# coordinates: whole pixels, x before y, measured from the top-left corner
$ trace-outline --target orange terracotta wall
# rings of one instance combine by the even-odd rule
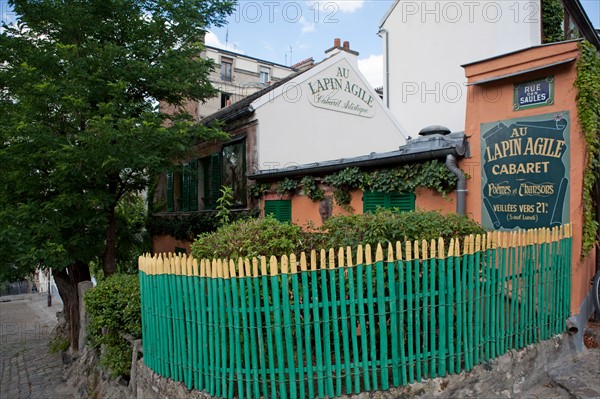
[[[274,194],[268,194],[263,199],[268,200],[290,199],[292,202],[292,222],[300,226],[307,227],[310,223],[317,227],[322,225],[319,209],[320,202],[315,202],[303,195],[285,196]],[[439,211],[445,214],[455,212],[456,204],[456,197],[455,193],[451,193],[445,198],[440,194],[432,190],[423,188],[416,189],[416,198],[415,205],[417,209],[425,211]],[[356,214],[363,214],[363,203],[362,201],[363,193],[360,189],[351,193],[351,201],[350,205],[352,210],[334,204],[332,215],[334,216]],[[326,196],[334,196],[330,189],[323,187]]]
[[[578,313],[581,305],[590,288],[589,282],[594,272],[595,258],[593,253],[583,260],[580,259],[582,240],[582,188],[586,149],[585,143],[578,120],[576,101],[577,90],[572,86],[577,75],[576,61],[567,61],[579,56],[576,42],[570,42],[536,48],[486,61],[465,67],[468,82],[476,82],[484,79],[508,75],[513,73],[563,61],[568,62],[556,66],[487,83],[470,86],[466,117],[465,133],[469,136],[472,157],[460,161],[459,166],[472,177],[467,181],[467,211],[476,221],[481,222],[482,214],[482,162],[480,154],[481,148],[481,124],[517,118],[565,111],[569,111],[570,157],[570,222],[573,226],[572,294],[571,309],[573,313]],[[513,84],[554,75],[555,87],[554,104],[545,106],[517,111],[513,111]]]
[[[445,197],[433,190],[425,188],[418,188],[416,191],[416,204],[415,202],[416,209],[424,211],[439,211],[443,214],[454,213],[456,212],[456,193],[454,192],[450,193]]]
[[[153,239],[153,253],[175,253],[175,248],[177,247],[186,249],[187,254],[189,254],[191,249],[191,243],[187,241],[183,241],[177,240],[174,237],[165,235],[155,236]]]

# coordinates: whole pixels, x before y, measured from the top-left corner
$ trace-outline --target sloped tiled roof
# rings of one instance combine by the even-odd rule
[[[263,89],[246,97],[241,100],[226,107],[202,119],[200,122],[206,126],[211,125],[216,120],[220,120],[226,122],[234,119],[239,115],[253,112],[253,110],[249,109],[250,105],[257,99],[261,97],[284,84],[307,71],[293,73]]]

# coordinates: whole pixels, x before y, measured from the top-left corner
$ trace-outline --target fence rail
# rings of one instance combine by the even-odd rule
[[[389,244],[386,252],[378,245],[373,259],[370,246],[315,252],[274,258],[199,261],[185,256],[144,256],[139,259],[142,303],[144,362],[155,372],[217,397],[263,398],[329,397],[375,390],[383,390],[428,378],[469,370],[475,365],[562,332],[570,307],[571,228],[567,225],[559,228],[472,236],[446,243],[442,240]]]

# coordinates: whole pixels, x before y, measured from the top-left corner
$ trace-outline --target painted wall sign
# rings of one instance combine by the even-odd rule
[[[485,228],[500,230],[524,229],[562,225],[569,222],[569,112],[555,113],[508,120],[500,122],[481,124],[481,158],[483,163],[482,172],[482,223]]]
[[[364,117],[373,117],[375,114],[375,98],[371,95],[371,91],[366,88],[358,77],[352,76],[352,72],[349,68],[339,67],[335,67],[316,77],[307,83],[310,103],[314,106],[321,108],[342,112]],[[325,76],[328,72],[332,76]]]
[[[514,89],[514,110],[519,110],[542,106],[554,104],[554,79],[552,75],[546,78],[533,81],[515,84]]]

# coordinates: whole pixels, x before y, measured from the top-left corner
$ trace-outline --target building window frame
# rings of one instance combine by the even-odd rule
[[[233,78],[232,76],[233,68],[233,59],[222,57],[221,60],[220,70],[220,74],[221,80],[229,82],[232,82]]]
[[[259,77],[260,83],[264,84],[268,84],[268,83],[271,79],[271,68],[264,66],[259,66]]]

